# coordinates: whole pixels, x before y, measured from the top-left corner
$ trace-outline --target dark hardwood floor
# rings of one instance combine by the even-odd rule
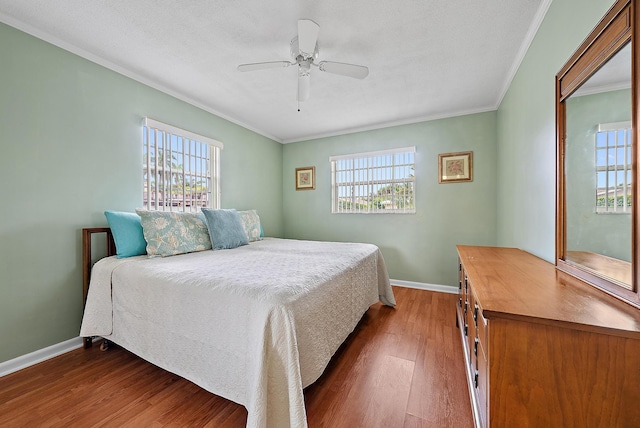
[[[304,391],[309,427],[444,427],[473,428],[470,403],[464,370],[461,341],[455,322],[456,295],[394,287],[398,305],[395,310],[378,304],[371,307],[355,330],[338,351],[319,380]],[[102,352],[95,346],[90,350],[79,349],[15,373],[0,378],[0,427],[245,427],[246,411],[244,407],[214,395],[183,379],[154,366],[118,347]]]

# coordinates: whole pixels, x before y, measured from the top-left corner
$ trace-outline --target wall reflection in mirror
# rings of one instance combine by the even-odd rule
[[[631,130],[631,47],[630,42],[613,57],[566,100],[565,180],[566,198],[566,240],[565,261],[581,266],[628,289],[632,289],[631,258],[632,135]]]

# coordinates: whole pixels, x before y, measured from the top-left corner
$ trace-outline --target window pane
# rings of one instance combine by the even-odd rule
[[[199,141],[193,140],[156,128],[144,127],[143,136],[149,135],[149,138],[143,138],[143,197],[143,205],[148,209],[155,209],[197,212],[203,206],[216,207],[217,199],[212,197],[213,174],[217,174],[212,157],[219,157],[212,152],[211,146],[216,150],[220,148]]]
[[[620,129],[604,132],[597,132],[596,137],[596,148],[595,152],[596,170],[596,212],[628,213],[630,205],[627,195],[630,191],[631,165],[631,135],[629,129]]]
[[[369,154],[365,153],[332,161],[332,182],[334,186],[332,190],[332,212],[416,212],[413,204],[414,158],[413,153],[414,149],[410,147],[409,151],[398,151],[394,153],[377,154],[373,153]],[[350,189],[351,195],[346,195],[346,188]],[[352,164],[352,168],[347,167]]]

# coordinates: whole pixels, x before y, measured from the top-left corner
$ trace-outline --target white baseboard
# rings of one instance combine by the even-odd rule
[[[456,294],[458,292],[458,288],[454,286],[450,286],[444,285],[423,283],[417,282],[398,280],[390,279],[391,284],[397,286],[409,288],[421,289],[431,291],[448,293],[452,294]]]
[[[82,347],[83,343],[83,338],[77,337],[68,340],[15,358],[4,362],[0,363],[0,377],[4,376],[57,356]]]

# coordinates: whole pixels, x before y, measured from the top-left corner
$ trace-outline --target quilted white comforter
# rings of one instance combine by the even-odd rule
[[[319,378],[332,356],[371,305],[379,301],[394,307],[395,301],[382,255],[376,246],[368,244],[338,243],[268,239],[231,250],[208,251],[163,258],[134,257],[126,259],[104,258],[94,266],[80,336],[103,336],[157,365],[192,381],[207,390],[245,406],[248,411],[247,427],[306,427],[303,389]]]

